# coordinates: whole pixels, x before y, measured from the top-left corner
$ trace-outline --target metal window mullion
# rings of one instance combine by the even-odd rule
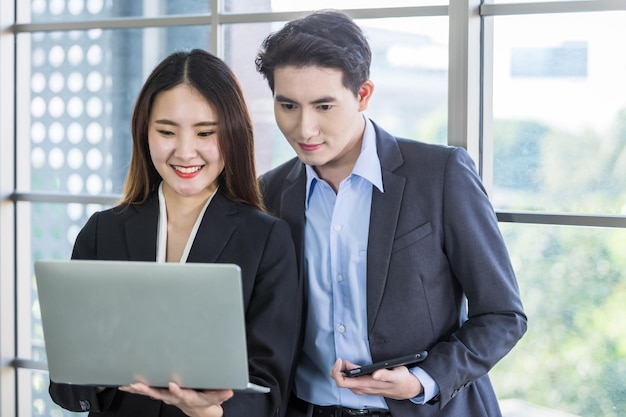
[[[17,370],[11,367],[9,362],[16,354],[16,316],[15,309],[17,301],[15,288],[16,282],[15,247],[16,240],[15,227],[15,204],[9,198],[15,186],[15,78],[16,74],[15,63],[15,35],[5,30],[11,27],[15,14],[15,1],[0,1],[0,70],[0,232],[0,301],[0,368],[0,416],[17,416]]]
[[[480,124],[482,181],[489,196],[493,196],[494,172],[494,148],[493,125],[494,120],[493,105],[494,77],[494,25],[493,18],[483,18],[481,20],[482,27],[481,40],[482,55],[481,53],[481,73],[480,77],[481,81],[481,101]]]
[[[148,17],[134,18],[116,18],[99,20],[77,21],[70,21],[42,23],[18,23],[12,26],[13,33],[32,32],[63,31],[81,30],[102,29],[119,29],[138,28],[157,27],[178,26],[201,25],[209,24],[211,17],[207,13],[202,15],[184,16]]]
[[[62,31],[100,29],[115,29],[174,26],[208,25],[218,22],[222,24],[239,23],[259,23],[285,21],[300,17],[308,11],[280,12],[252,13],[224,14],[219,13],[216,0],[212,1],[212,12],[208,14],[180,15],[153,17],[123,17],[106,19],[75,21],[24,23],[9,24],[13,33],[31,32]],[[448,6],[420,6],[415,7],[399,7],[372,9],[349,9],[345,10],[353,17],[359,19],[403,17],[416,16],[445,16],[448,12]]]
[[[500,222],[520,223],[529,224],[541,224],[561,226],[578,226],[591,227],[614,228],[626,228],[626,216],[614,215],[588,215],[582,214],[560,213],[531,212],[527,211],[497,211],[497,217]]]
[[[449,37],[448,94],[448,144],[465,147],[476,162],[480,166],[480,144],[479,125],[480,103],[480,35],[481,31],[479,10],[480,0],[452,1],[449,7]]]
[[[15,255],[15,290],[16,298],[15,315],[16,337],[16,356],[32,357],[32,311],[33,301],[32,272],[32,238],[32,204],[19,204],[14,200],[15,214],[15,235],[14,245]],[[30,186],[32,173],[29,167],[31,151],[30,137],[31,131],[31,112],[17,110],[30,108],[32,98],[31,83],[32,72],[31,63],[31,55],[25,51],[32,51],[31,36],[16,36],[17,51],[13,58],[17,70],[14,89],[16,111],[14,129],[14,137],[16,177],[14,183],[15,189]],[[27,372],[19,372],[16,379],[17,407],[19,414],[25,414],[19,410],[31,410],[33,401],[32,381]],[[29,13],[30,11],[20,10]]]
[[[211,0],[210,4],[211,10],[211,16],[212,16],[210,28],[211,38],[210,43],[212,50],[214,54],[224,60],[225,47],[224,49],[224,38],[222,35],[223,31],[221,25],[224,24],[220,22],[222,22],[220,13],[222,0]]]
[[[141,55],[141,69],[142,79],[145,79],[159,61],[161,57],[159,52],[163,49],[160,46],[165,44],[164,33],[158,29],[160,27],[154,27],[144,27],[141,33],[143,47]],[[144,14],[148,14],[148,18],[156,18],[161,15],[161,11],[166,6],[164,0],[155,1],[153,0],[143,0],[143,10],[145,10]],[[152,44],[160,45],[156,47],[146,47],[146,45]]]
[[[480,9],[481,16],[509,15],[530,14],[566,13],[585,12],[616,11],[621,10],[626,10],[626,2],[623,0],[577,0],[575,1],[530,2],[526,3],[500,4],[483,4]]]
[[[64,203],[93,204],[111,205],[117,203],[121,196],[113,194],[91,195],[87,195],[83,194],[79,195],[72,194],[56,193],[30,192],[15,192],[10,195],[9,199],[15,202],[21,201],[26,202]]]

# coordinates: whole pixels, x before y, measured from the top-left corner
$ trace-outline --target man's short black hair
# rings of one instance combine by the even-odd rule
[[[311,66],[326,68],[335,68],[341,70],[343,74],[343,84],[356,95],[364,81],[369,80],[369,75],[371,60],[371,52],[368,41],[360,27],[345,13],[334,10],[322,10],[288,23],[280,30],[269,35],[264,41],[255,61],[257,69],[266,79],[272,92],[274,92],[274,71],[278,68],[288,66],[302,67]]]

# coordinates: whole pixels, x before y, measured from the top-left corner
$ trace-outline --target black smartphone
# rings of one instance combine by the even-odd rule
[[[350,377],[355,377],[363,375],[367,375],[379,369],[390,369],[398,366],[415,364],[424,360],[427,356],[427,351],[422,351],[416,353],[383,361],[378,362],[349,370],[344,371],[345,376]]]

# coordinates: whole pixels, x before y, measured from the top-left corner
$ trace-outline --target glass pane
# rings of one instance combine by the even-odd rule
[[[496,3],[494,4],[503,3],[523,3],[544,2],[547,0],[490,0],[490,3]],[[549,1],[564,2],[572,2],[581,1],[581,0],[551,0]],[[586,1],[587,0],[583,0],[582,1]]]
[[[68,21],[100,20],[109,18],[128,17],[149,17],[181,14],[185,15],[194,14],[209,14],[211,0],[169,0],[157,1],[99,0],[32,0],[28,2],[16,2],[18,9],[19,22],[46,23],[51,22]]]
[[[612,417],[623,416],[626,409],[626,327],[623,322],[626,312],[626,259],[623,248],[626,237],[626,230],[593,228],[532,225],[500,224],[516,271],[529,326],[527,333],[509,355],[498,364],[491,375],[505,415],[515,416],[562,415],[555,411],[566,412],[568,416],[593,416]]]
[[[88,219],[96,211],[109,207],[97,204],[86,205],[82,204],[40,203],[17,202],[17,246],[25,251],[20,253],[20,264],[24,267],[19,269],[18,290],[19,297],[18,314],[18,323],[30,323],[30,326],[18,326],[18,351],[20,357],[41,361],[45,361],[45,355],[44,344],[33,265],[35,261],[43,259],[69,259],[77,235]]]
[[[310,0],[304,1],[282,0],[225,0],[225,11],[235,13],[247,13],[272,11],[276,12],[291,11],[317,10],[326,8],[345,9],[378,8],[444,5],[448,4],[448,0],[388,0],[384,2],[377,0]]]
[[[248,105],[254,126],[255,140],[255,151],[257,174],[262,173],[296,155],[295,154],[278,129],[274,120],[272,95],[267,84],[260,74],[256,71],[255,59],[262,42],[269,33],[280,28],[283,24],[277,23],[255,23],[253,24],[231,24],[223,26],[224,42],[224,59],[233,70],[240,82]]]
[[[18,340],[18,357],[45,363],[46,357],[37,290],[33,267],[34,261],[41,259],[69,259],[76,235],[93,212],[106,207],[97,205],[62,204],[21,202],[17,204],[18,248],[23,249],[19,255],[19,275],[17,288],[18,294],[17,322]],[[31,371],[21,369],[18,373],[20,404],[21,414],[28,416],[31,409],[33,416],[60,417],[86,414],[76,414],[63,410],[52,402],[48,394],[48,385],[49,381],[47,372]]]
[[[622,40],[626,35],[625,12],[610,12],[536,16],[514,16],[494,18],[494,120],[493,127],[494,149],[494,203],[498,209],[510,209],[566,212],[620,214],[626,213],[626,94],[620,93],[626,91],[626,55],[615,52],[622,50]]]
[[[18,142],[19,165],[18,188],[22,191],[37,191],[95,195],[121,192],[127,169],[131,150],[130,119],[135,99],[147,75],[162,58],[174,50],[197,47],[207,49],[209,45],[209,26],[191,26],[154,29],[98,30],[24,34],[18,35],[18,62],[25,63],[17,73],[18,81],[18,137],[31,139]]]
[[[74,413],[61,408],[52,401],[48,393],[48,385],[49,381],[47,372],[27,370],[28,369],[18,369],[19,403],[19,417],[30,417],[87,417],[88,413]]]
[[[445,143],[447,129],[448,25],[446,17],[420,17],[416,18],[403,18],[356,20],[366,33],[373,53],[371,77],[375,85],[374,95],[365,114],[392,134],[434,143]],[[268,34],[281,28],[285,22],[276,23],[234,24],[225,26],[226,61],[240,78],[255,125],[257,162],[258,172],[262,173],[295,155],[278,129],[274,120],[272,96],[265,80],[255,70],[254,59],[263,40]]]
[[[36,260],[45,259],[69,259],[76,236],[91,214],[107,207],[100,205],[62,204],[17,202],[18,248],[29,252],[20,252],[18,264],[24,267],[19,269],[18,290],[18,357],[45,363],[46,359],[44,339],[33,265]],[[32,416],[60,417],[64,416],[85,415],[86,413],[76,414],[62,409],[52,402],[48,394],[49,379],[47,372],[22,370],[18,372],[21,409],[32,410]],[[23,412],[26,417],[29,412]]]
[[[416,139],[426,142],[443,144],[447,142],[448,68],[448,17],[416,17],[367,20],[356,20],[364,30],[372,48],[372,65],[371,78],[376,86],[366,114],[393,135]]]

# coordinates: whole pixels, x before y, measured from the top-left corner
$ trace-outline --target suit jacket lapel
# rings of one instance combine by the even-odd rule
[[[395,138],[374,124],[376,135],[377,149],[381,165],[384,194],[375,187],[373,188],[368,245],[367,272],[367,306],[368,330],[371,332],[380,304],[387,278],[393,245],[406,180],[403,176],[396,175],[393,171],[403,163],[403,158]]]
[[[126,239],[129,256],[130,260],[137,261],[156,261],[157,232],[159,211],[157,194],[154,194],[145,204],[139,205],[132,205],[126,209],[132,212],[125,221]]]
[[[188,261],[201,262],[215,262],[235,229],[234,223],[230,220],[229,216],[237,213],[237,206],[218,192],[214,197],[213,201],[208,206],[195,238],[194,243],[188,257]],[[155,193],[145,204],[129,206],[128,210],[134,211],[128,214],[125,224],[128,252],[131,260],[138,261],[156,261],[156,252],[158,221],[159,213],[158,198]]]
[[[387,277],[396,227],[398,220],[406,179],[392,172],[403,164],[403,159],[396,139],[375,124],[377,148],[382,170],[384,194],[374,187],[373,191],[368,244],[367,275],[367,304],[368,330],[372,329],[380,304]],[[304,241],[306,174],[303,163],[297,161],[287,177],[290,184],[283,191],[279,215],[291,225],[293,238],[296,245],[300,272],[304,267]]]
[[[286,177],[290,184],[283,190],[280,208],[280,217],[287,221],[291,228],[292,236],[295,243],[298,258],[299,270],[303,272],[304,264],[304,237],[305,215],[306,172],[303,163],[297,161],[292,169]]]
[[[197,233],[190,252],[188,256],[188,262],[216,262],[219,258],[220,254],[236,229],[235,223],[229,217],[239,212],[236,204],[228,199],[218,191],[207,208]]]

